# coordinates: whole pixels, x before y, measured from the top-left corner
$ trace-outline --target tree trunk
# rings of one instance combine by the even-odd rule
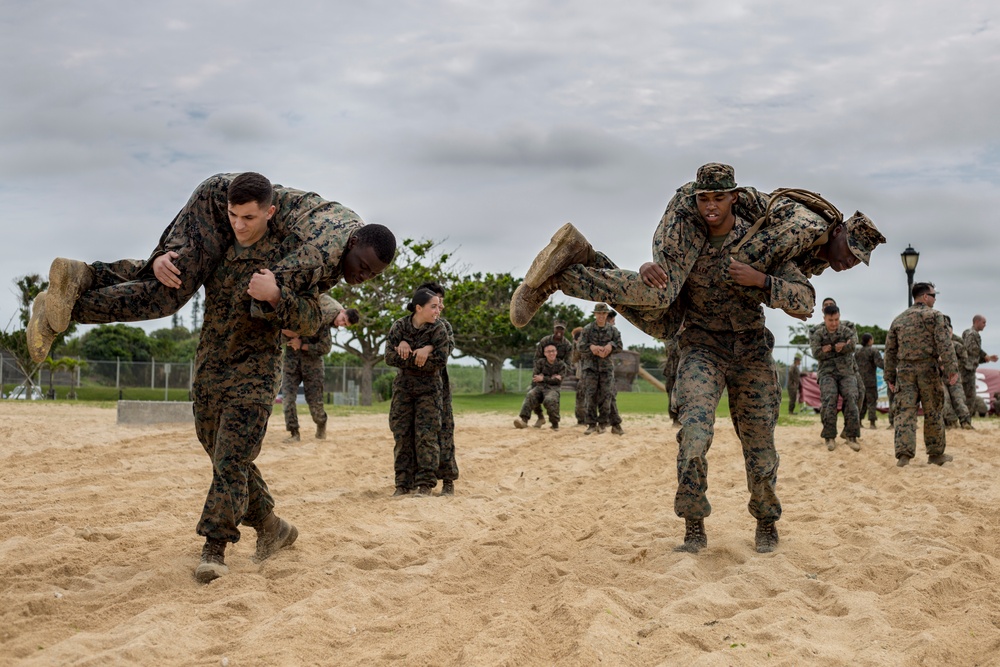
[[[363,363],[361,369],[360,404],[363,406],[371,406],[373,402],[373,372],[374,366],[379,362],[380,356],[373,359],[365,358],[362,359]]]
[[[484,371],[486,374],[486,393],[504,393],[504,388],[502,374],[502,368],[504,359],[492,358],[489,357],[484,359],[485,363]]]

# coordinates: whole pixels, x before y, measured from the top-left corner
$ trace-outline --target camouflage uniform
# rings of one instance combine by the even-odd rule
[[[557,360],[564,361],[567,365],[567,370],[570,363],[573,350],[573,343],[563,335],[560,341],[555,340],[554,334],[550,334],[540,339],[535,348],[534,360],[544,359],[544,348],[549,345],[554,345],[557,350]],[[542,404],[539,404],[534,407],[534,412],[538,418],[542,419]]]
[[[606,302],[644,332],[661,340],[667,340],[675,334],[682,320],[681,311],[673,305],[698,256],[691,250],[703,248],[707,241],[707,231],[694,203],[694,181],[680,188],[669,204],[653,237],[653,259],[667,274],[667,287],[663,289],[647,286],[636,271],[619,269],[605,254],[598,252],[591,266],[573,265],[558,275],[559,288],[569,296]],[[793,313],[810,313],[815,305],[815,293],[807,277],[823,272],[828,265],[816,256],[830,226],[827,221],[804,206],[780,197],[780,203],[772,208],[773,223],[758,229],[737,252],[731,245],[735,258],[772,277],[770,294],[757,287],[763,305]],[[732,211],[744,221],[738,237],[744,237],[752,224],[766,209],[768,198],[751,187],[738,190],[739,200]]]
[[[291,432],[298,431],[299,427],[296,404],[298,387],[300,383],[304,386],[305,397],[313,422],[318,426],[327,424],[327,415],[324,409],[324,356],[328,354],[332,348],[331,321],[326,320],[321,323],[320,329],[313,336],[300,336],[301,345],[307,345],[308,349],[296,349],[285,345],[282,369],[282,401],[286,430]],[[341,304],[336,304],[334,316],[342,310]]]
[[[441,369],[442,391],[442,402],[441,425],[439,440],[439,463],[437,478],[446,481],[453,481],[459,479],[459,470],[455,453],[455,443],[454,439],[455,427],[451,386],[446,363]],[[447,332],[449,341],[449,355],[454,346],[454,337],[452,325],[444,317],[439,317],[439,322],[443,324]]]
[[[213,462],[213,479],[197,529],[198,535],[234,543],[240,540],[239,524],[258,527],[274,508],[274,502],[254,461],[259,453],[276,392],[281,348],[280,329],[316,330],[321,320],[317,289],[295,294],[283,286],[277,308],[252,299],[246,292],[252,275],[295,249],[296,239],[287,237],[283,243],[270,229],[261,239],[241,252],[233,245],[224,253],[221,263],[207,276],[205,314],[196,357],[193,390],[195,425],[198,438]]]
[[[578,425],[586,424],[586,402],[582,393],[580,383],[582,380],[581,355],[577,347],[579,343],[579,334],[573,338],[573,349],[570,356],[570,361],[578,381],[574,395],[574,412]]]
[[[526,422],[535,408],[544,405],[550,422],[553,428],[557,428],[560,420],[560,390],[562,379],[566,374],[568,368],[565,362],[557,358],[554,362],[550,363],[546,358],[534,360],[532,375],[543,375],[543,380],[539,382],[533,380],[531,387],[525,397],[519,415],[521,420]]]
[[[442,426],[443,400],[443,382],[441,370],[445,368],[451,351],[451,344],[446,326],[441,320],[418,328],[414,327],[411,315],[405,315],[392,325],[385,346],[385,363],[399,369],[394,380],[389,422],[395,440],[394,455],[395,486],[411,490],[419,486],[436,486],[440,460],[440,433]],[[414,351],[430,344],[433,350],[422,367],[416,366],[414,354],[404,361],[396,351],[396,347],[405,340]]]
[[[947,385],[947,376],[942,379],[944,394],[943,399],[943,416],[946,426],[952,426],[958,423],[971,425],[971,413],[965,402],[965,393],[963,384],[960,380],[953,385]],[[964,369],[967,359],[967,351],[962,338],[953,334],[951,339],[958,363],[960,369]]]
[[[977,369],[980,364],[988,361],[988,355],[983,351],[980,332],[971,327],[963,332],[962,337],[967,353],[966,361],[960,371],[961,375],[960,380],[964,388],[966,406],[971,413],[976,410],[977,388]]]
[[[178,311],[210,276],[235,239],[228,218],[227,194],[229,185],[238,174],[217,174],[200,184],[186,205],[165,230],[156,248],[148,260],[123,260],[111,263],[97,262],[91,264],[93,283],[80,297],[74,307],[72,320],[82,323],[129,322],[166,317]],[[292,238],[297,240],[286,256],[273,258],[269,267],[275,274],[279,285],[287,285],[293,291],[315,287],[321,292],[329,290],[342,277],[341,260],[349,234],[364,224],[355,212],[337,203],[324,200],[317,194],[274,185],[276,211],[268,227],[281,239]],[[153,276],[152,263],[155,258],[169,251],[176,251],[181,255],[172,262],[181,270],[182,287],[175,289],[162,284]]]
[[[895,432],[895,457],[913,458],[916,447],[916,427],[918,402],[924,409],[924,442],[929,457],[944,454],[945,444],[941,410],[943,395],[939,372],[939,364],[943,365],[945,374],[957,373],[958,367],[954,349],[950,342],[943,314],[919,301],[894,319],[888,333],[885,350],[885,380],[896,385],[894,426]]]
[[[675,385],[677,371],[679,359],[679,349],[677,337],[675,336],[665,341],[665,358],[662,367],[662,371],[664,378],[664,385],[668,398],[668,413],[672,420],[678,421],[679,415],[673,390]]]
[[[727,389],[733,424],[742,446],[750,499],[747,510],[758,520],[775,521],[781,517],[781,506],[775,491],[779,458],[774,446],[774,432],[781,400],[781,392],[772,356],[774,337],[765,327],[761,301],[775,302],[783,296],[781,285],[775,278],[770,295],[761,289],[738,286],[731,281],[728,270],[730,251],[750,227],[745,220],[738,219],[719,249],[708,243],[701,249],[686,280],[677,303],[684,317],[685,327],[679,341],[680,356],[675,387],[681,425],[677,438],[679,445],[677,460],[678,486],[674,506],[677,515],[688,520],[700,520],[711,515],[711,506],[707,498],[707,454],[714,436],[715,413],[723,391]]]
[[[854,329],[841,323],[835,332],[829,332],[825,325],[815,327],[810,336],[810,344],[813,356],[818,362],[818,380],[821,391],[821,418],[823,426],[821,437],[825,439],[835,439],[837,435],[837,399],[841,396],[845,422],[844,437],[860,437],[860,424],[858,412],[858,395],[857,374],[854,357],[854,353],[857,339]],[[839,343],[846,343],[839,353],[834,349],[824,353],[821,348],[828,345],[833,346]]]
[[[855,360],[861,378],[864,397],[861,403],[867,409],[868,419],[873,427],[876,423],[877,417],[878,388],[877,383],[877,368],[884,368],[884,362],[882,354],[872,345],[862,347],[855,353]],[[859,409],[859,419],[864,417],[864,409]]]
[[[590,345],[604,346],[610,343],[612,347],[612,354],[622,350],[621,335],[613,325],[598,326],[596,322],[592,322],[583,329],[577,348],[580,354],[581,364],[581,376],[578,388],[578,400],[583,397],[585,409],[585,422],[589,425],[601,424],[606,426],[611,423],[611,404],[613,396],[614,368],[611,357],[599,358],[590,351]]]
[[[793,414],[799,401],[799,396],[801,389],[801,375],[800,368],[793,364],[788,369],[786,386],[789,398],[789,414]]]

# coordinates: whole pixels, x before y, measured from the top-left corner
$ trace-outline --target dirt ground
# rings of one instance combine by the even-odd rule
[[[698,555],[672,552],[684,529],[674,512],[676,431],[665,417],[625,418],[626,436],[584,436],[581,428],[514,430],[511,415],[459,415],[456,440],[461,471],[456,497],[392,497],[392,440],[384,415],[331,420],[330,440],[283,444],[280,416],[272,422],[259,463],[278,504],[278,513],[299,526],[299,541],[260,565],[252,562],[254,531],[226,552],[231,574],[206,586],[192,579],[202,542],[193,532],[212,473],[190,425],[118,427],[114,410],[63,404],[0,404],[0,664],[10,665],[737,665],[996,665],[1000,654],[997,423],[978,419],[976,431],[948,431],[953,464],[928,466],[921,445],[910,467],[895,468],[889,430],[863,430],[862,452],[825,450],[816,425],[779,428],[779,494],[785,506],[778,552],[756,555],[742,460],[730,422],[721,419],[711,452],[709,548]]]

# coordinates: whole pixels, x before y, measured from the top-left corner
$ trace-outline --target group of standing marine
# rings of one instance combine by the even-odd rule
[[[907,466],[915,453],[917,408],[924,412],[924,438],[929,462],[940,465],[954,459],[945,452],[945,429],[957,426],[969,430],[974,429],[971,417],[977,406],[976,371],[980,363],[996,361],[998,356],[983,352],[980,333],[986,325],[985,317],[977,314],[961,337],[954,334],[950,317],[935,310],[937,291],[933,283],[921,282],[912,287],[913,305],[893,320],[887,336],[885,357],[874,347],[872,333],[863,333],[859,349],[856,328],[852,323],[840,320],[840,312],[833,298],[823,301],[824,323],[810,331],[811,354],[818,361],[817,378],[821,393],[822,436],[830,452],[836,448],[838,401],[842,404],[845,425],[841,434],[855,451],[860,451],[860,419],[867,410],[870,428],[877,428],[877,368],[883,368],[890,400],[889,428],[894,428],[895,456],[900,467]],[[788,375],[789,412],[794,412],[801,393],[800,372],[801,355],[797,355]]]

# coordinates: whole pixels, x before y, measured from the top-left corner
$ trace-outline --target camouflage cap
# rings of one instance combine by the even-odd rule
[[[342,305],[328,294],[320,294],[319,303],[322,319],[325,326],[331,326],[337,315],[344,309]]]
[[[553,328],[555,329],[560,328],[565,329],[566,327],[566,323],[560,320],[556,320],[553,324]]]
[[[593,311],[594,314],[601,313],[609,313],[611,308],[605,303],[597,303]]]
[[[871,252],[880,244],[886,243],[886,239],[877,229],[871,219],[857,210],[852,216],[845,221],[848,246],[855,256],[868,266]]]
[[[723,193],[738,189],[735,179],[733,166],[719,163],[709,163],[700,167],[697,172],[696,180],[694,184],[694,195],[713,192]]]

